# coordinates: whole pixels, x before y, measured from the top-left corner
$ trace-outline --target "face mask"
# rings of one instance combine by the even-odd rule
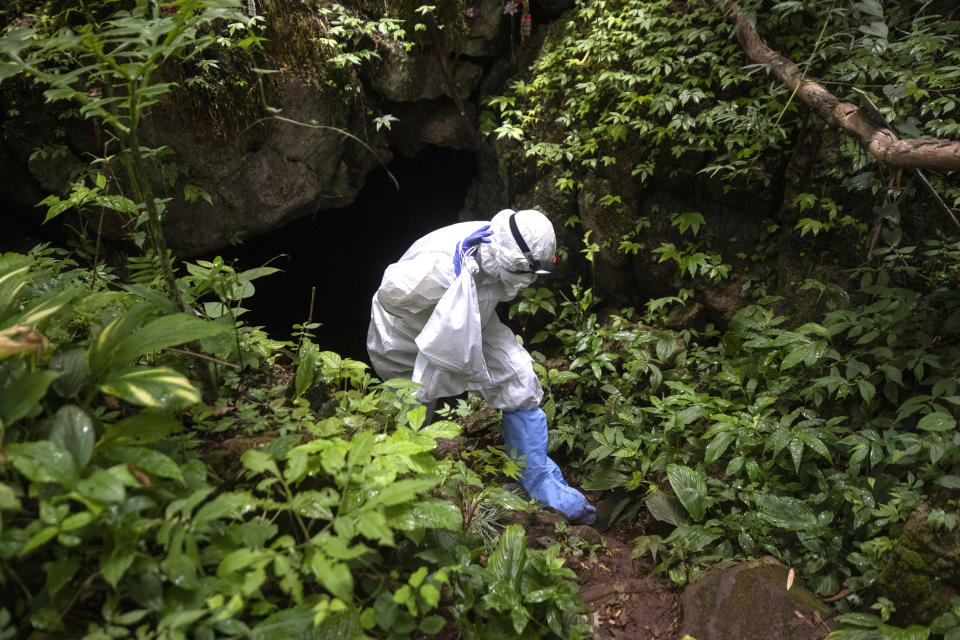
[[[500,269],[499,276],[504,285],[504,289],[508,292],[516,293],[534,283],[536,279],[536,274],[530,273],[514,274]]]

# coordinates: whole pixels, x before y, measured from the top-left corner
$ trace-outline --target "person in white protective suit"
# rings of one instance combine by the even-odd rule
[[[463,222],[438,229],[416,241],[398,261],[388,267],[373,300],[367,347],[374,369],[382,379],[405,378],[421,383],[416,397],[425,404],[469,390],[482,396],[489,407],[502,410],[505,445],[526,461],[521,484],[532,497],[565,514],[571,521],[593,525],[597,512],[581,493],[566,484],[557,465],[547,456],[547,418],[539,406],[543,393],[533,367],[532,358],[498,317],[494,308],[499,302],[511,300],[540,275],[549,273],[555,260],[556,237],[551,222],[537,210],[503,210],[487,222]]]

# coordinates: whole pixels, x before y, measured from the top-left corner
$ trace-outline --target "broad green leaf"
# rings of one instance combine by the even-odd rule
[[[416,524],[422,528],[432,528],[459,531],[462,525],[462,515],[458,507],[445,499],[434,498],[417,502],[412,505],[412,511]]]
[[[81,566],[79,558],[73,557],[44,563],[43,568],[46,575],[46,581],[45,590],[51,596],[56,595],[62,588],[68,584]]]
[[[54,417],[50,438],[54,442],[58,443],[70,452],[79,469],[83,469],[91,458],[95,441],[95,437],[93,420],[81,408],[74,405],[68,405],[60,408]]]
[[[115,396],[132,404],[150,407],[161,407],[171,409],[178,409],[200,402],[200,395],[187,378],[178,372],[164,367],[154,367],[152,368],[139,368],[119,373],[108,378],[99,388],[102,392]]]
[[[241,457],[241,461],[246,468],[255,473],[262,473],[268,470],[273,476],[280,477],[280,472],[276,463],[270,455],[262,451],[255,449],[248,449]]]
[[[938,432],[948,431],[954,428],[957,424],[955,419],[948,413],[937,411],[926,415],[921,418],[917,424],[917,428],[925,431]]]
[[[432,488],[440,482],[440,478],[433,476],[418,477],[400,480],[390,484],[383,488],[375,498],[376,501],[386,506],[390,506],[416,499],[419,494]]]
[[[802,501],[791,497],[759,494],[754,497],[758,508],[760,517],[778,527],[792,531],[801,531],[813,528],[816,524],[816,517],[810,507]]]
[[[136,552],[134,548],[126,543],[121,543],[120,546],[114,548],[100,555],[100,568],[101,574],[110,585],[116,588],[123,576],[131,565],[136,557]]]
[[[936,484],[945,488],[952,489],[960,489],[960,476],[954,475],[943,475],[935,481]]]
[[[180,481],[183,476],[183,469],[168,456],[158,451],[143,446],[113,446],[106,444],[99,447],[111,461],[132,465],[138,469],[147,473]]]
[[[53,386],[54,391],[64,398],[72,398],[82,391],[89,382],[89,372],[87,364],[87,350],[82,348],[78,348],[57,353],[52,356],[49,365],[50,370],[60,372],[60,376],[54,381]]]
[[[707,491],[706,483],[701,473],[682,465],[671,464],[667,466],[667,473],[668,479],[677,497],[694,521],[701,521],[705,515]]]
[[[43,296],[29,305],[26,309],[9,317],[4,320],[0,321],[0,330],[16,325],[35,327],[43,320],[57,313],[69,302],[80,295],[83,290],[79,288],[69,288],[64,290],[52,292]]]
[[[105,326],[90,344],[88,351],[88,362],[89,368],[93,375],[99,379],[106,377],[111,370],[117,368],[113,355],[120,343],[124,341],[154,310],[154,306],[148,302],[142,302],[127,310]],[[124,369],[128,368],[130,363],[121,363],[118,368]]]
[[[51,482],[58,483],[67,488],[73,488],[78,479],[78,472],[76,464],[68,450],[58,443],[47,440],[35,442],[7,444],[6,453],[15,468],[29,480],[33,482]]]
[[[497,579],[516,585],[525,561],[526,538],[522,525],[512,524],[507,526],[502,533],[495,550],[490,554],[487,564],[487,568]]]
[[[677,498],[659,490],[647,497],[645,504],[651,515],[658,520],[677,526],[687,523],[688,519],[687,513],[683,506]]]
[[[245,548],[240,548],[234,550],[222,559],[217,568],[217,577],[223,577],[242,570],[252,565],[259,564],[263,566],[272,559],[272,554],[264,550]]]
[[[346,602],[352,602],[354,585],[353,577],[347,564],[331,560],[322,553],[315,552],[311,560],[311,568],[315,576],[330,593]]]
[[[173,612],[166,615],[160,620],[160,629],[164,628],[173,630],[188,626],[210,613],[205,609],[192,609],[190,610],[182,610]]]
[[[18,420],[26,416],[39,407],[40,400],[44,397],[50,384],[59,376],[61,372],[46,370],[41,370],[29,372],[22,369],[12,372],[12,378],[0,387],[0,421],[8,427]],[[9,369],[2,373],[11,373]]]
[[[736,434],[732,431],[720,431],[706,447],[705,454],[704,463],[709,464],[720,458],[729,446],[736,438]]]
[[[439,420],[419,429],[419,433],[426,435],[432,438],[440,438],[451,439],[457,437],[462,431],[462,427],[455,422],[447,420]]]
[[[214,336],[229,331],[230,327],[194,316],[184,314],[164,315],[152,321],[128,335],[120,339],[112,353],[112,366],[126,367],[133,364],[141,356],[159,351],[165,348]]]
[[[339,496],[329,487],[323,491],[309,490],[297,492],[289,502],[291,510],[307,518],[333,520],[333,515],[331,508],[339,502]]]
[[[145,410],[124,419],[116,423],[105,425],[107,439],[129,442],[136,442],[144,444],[163,439],[183,429],[183,423],[165,413],[149,410]]]
[[[77,491],[82,495],[98,502],[107,503],[122,503],[126,496],[126,489],[121,479],[115,474],[103,469],[97,469],[87,478],[81,479],[77,484]]]
[[[631,478],[627,475],[614,470],[611,466],[602,464],[594,467],[592,471],[582,480],[581,485],[583,489],[592,491],[597,490],[608,491],[620,487],[626,486]]]
[[[886,624],[882,624],[877,628],[884,640],[928,640],[930,633],[929,628],[921,625],[911,625],[905,628],[901,628]]]

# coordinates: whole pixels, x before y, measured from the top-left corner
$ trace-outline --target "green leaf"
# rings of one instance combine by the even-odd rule
[[[94,426],[93,421],[81,408],[74,405],[68,405],[60,408],[54,417],[50,440],[59,444],[69,451],[80,470],[84,468],[91,458],[95,441]]]
[[[124,543],[107,553],[102,554],[100,558],[100,570],[101,574],[104,578],[112,587],[116,588],[123,576],[131,565],[136,557],[135,548]]]
[[[952,475],[943,475],[935,481],[935,485],[936,484],[945,488],[952,489],[960,489],[960,476]]]
[[[262,473],[268,470],[273,476],[280,477],[280,472],[276,463],[269,454],[259,450],[253,449],[248,449],[241,457],[241,461],[246,468],[255,473]]]
[[[49,386],[61,374],[57,371],[43,370],[29,372],[15,372],[12,379],[0,387],[0,421],[8,427],[18,420],[26,416],[38,407],[41,400],[45,395]]]
[[[917,424],[917,428],[925,431],[938,432],[948,431],[952,429],[957,425],[956,421],[951,415],[944,412],[937,411],[926,415],[921,418]]]
[[[732,431],[720,431],[706,447],[705,454],[704,463],[709,464],[720,458],[729,446],[736,438],[736,434]]]
[[[353,577],[347,564],[331,560],[321,553],[315,552],[311,561],[311,568],[315,576],[330,593],[346,602],[352,602],[354,585]]]
[[[401,480],[388,485],[380,491],[375,500],[380,503],[386,506],[390,506],[416,499],[419,494],[432,488],[440,482],[440,478],[436,476],[426,476]]]
[[[43,320],[57,313],[69,302],[80,295],[83,290],[78,287],[72,287],[64,290],[52,292],[41,297],[19,313],[0,322],[0,329],[5,329],[17,325],[35,327]]]
[[[180,466],[170,458],[164,454],[146,447],[136,446],[117,446],[101,445],[101,449],[108,458],[116,462],[131,464],[141,470],[151,474],[180,481],[184,475]]]
[[[31,551],[41,546],[59,534],[61,530],[56,526],[49,526],[40,530],[32,536],[20,551],[21,556],[28,554]]]
[[[459,531],[462,525],[462,514],[457,506],[446,500],[435,498],[414,503],[412,509],[416,524],[423,528],[432,528]]]
[[[677,526],[687,523],[688,519],[686,510],[677,498],[661,491],[659,491],[650,495],[645,502],[647,508],[652,516],[658,520]]]
[[[705,480],[699,472],[682,465],[671,464],[667,466],[668,479],[679,500],[694,521],[702,520],[706,512],[706,505],[707,489]]]
[[[333,518],[331,507],[338,503],[340,497],[329,487],[323,492],[314,490],[300,491],[290,501],[290,507],[297,513],[305,517],[313,519],[319,519],[332,520]]]
[[[498,579],[515,585],[525,562],[526,537],[522,525],[512,524],[507,526],[502,533],[496,548],[489,556],[486,568]]]
[[[112,353],[112,366],[124,367],[133,364],[141,356],[159,351],[165,348],[196,340],[207,338],[230,331],[232,327],[186,314],[174,314],[160,317],[122,338],[117,344]]]
[[[428,635],[434,635],[440,632],[446,624],[446,619],[440,616],[426,616],[420,623],[419,628],[420,631]]]
[[[184,429],[182,422],[165,413],[149,410],[145,410],[111,425],[105,425],[107,438],[111,440],[122,440],[128,442],[133,441],[143,444],[161,440]]]
[[[13,489],[6,484],[0,483],[0,511],[7,510],[18,510],[22,507],[20,501]]]
[[[164,367],[138,368],[113,375],[98,388],[103,392],[115,396],[132,404],[150,407],[161,407],[171,409],[179,409],[200,402],[200,395],[187,378],[178,372]]]
[[[101,503],[119,503],[124,501],[126,496],[126,490],[121,478],[107,470],[97,469],[90,477],[82,479],[77,483],[77,491],[86,497]]]
[[[240,548],[233,551],[224,557],[218,565],[216,573],[218,577],[223,577],[242,570],[253,564],[260,563],[271,560],[271,553],[261,549]]]
[[[33,482],[51,482],[58,483],[67,488],[73,488],[78,479],[78,471],[75,463],[71,455],[62,445],[48,440],[39,442],[17,443],[7,445],[6,452],[9,459],[15,468],[29,480]]]
[[[795,498],[762,494],[757,494],[754,498],[758,507],[760,517],[778,527],[792,531],[801,531],[809,529],[816,525],[816,516],[808,505],[800,500]]]
[[[89,371],[87,365],[87,350],[82,348],[78,348],[57,353],[52,356],[49,365],[50,370],[60,372],[60,376],[53,382],[53,387],[56,393],[65,398],[72,398],[82,391],[89,382]]]

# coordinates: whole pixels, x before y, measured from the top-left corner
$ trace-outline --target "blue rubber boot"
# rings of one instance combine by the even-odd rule
[[[538,408],[529,410],[503,411],[503,430],[505,443],[508,449],[515,449],[517,458],[523,458],[526,466],[521,479],[521,484],[531,497],[563,513],[572,523],[592,525],[596,520],[596,510],[587,500],[583,494],[569,486],[563,479],[561,471],[546,454],[548,433],[546,416],[542,410]]]

